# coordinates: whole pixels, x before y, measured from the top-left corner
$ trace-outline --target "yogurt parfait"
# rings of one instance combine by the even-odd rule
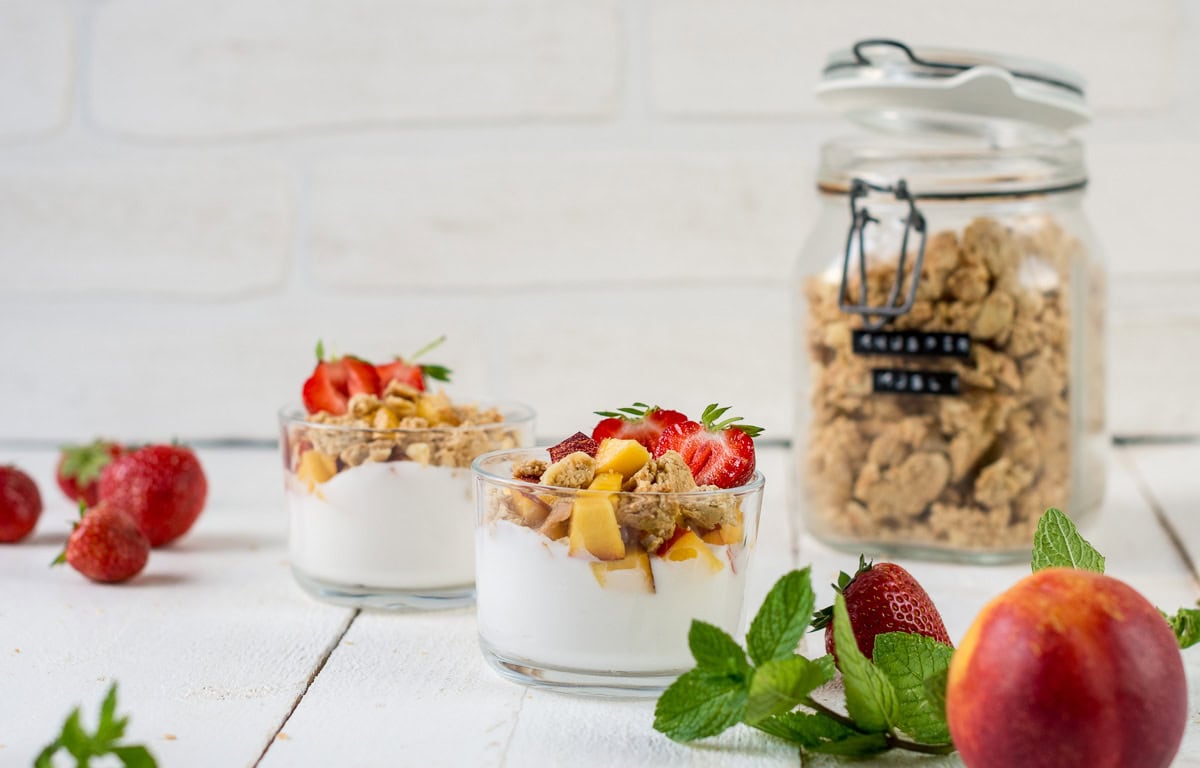
[[[711,405],[699,422],[679,413],[638,404],[599,423],[590,436],[580,433],[551,448],[502,450],[479,457],[473,464],[477,486],[477,612],[481,646],[487,661],[503,675],[519,682],[587,693],[624,695],[658,693],[693,664],[686,638],[693,619],[703,620],[736,635],[740,627],[747,570],[756,535],[764,480],[755,470],[753,437],[759,430],[722,417],[727,410]]]
[[[290,516],[289,559],[295,578],[308,593],[330,602],[374,608],[419,608],[450,607],[470,602],[474,595],[474,495],[469,466],[478,455],[532,444],[533,411],[519,404],[484,405],[453,402],[444,391],[431,392],[425,387],[432,377],[445,379],[450,372],[438,366],[421,366],[400,360],[376,366],[354,357],[326,359],[321,355],[316,370],[304,386],[304,407],[285,408],[280,415],[286,501]]]

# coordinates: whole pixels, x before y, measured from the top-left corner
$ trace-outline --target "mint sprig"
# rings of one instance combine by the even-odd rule
[[[1175,636],[1180,648],[1185,649],[1200,643],[1200,610],[1191,608],[1181,608],[1173,615],[1169,615],[1159,609]]]
[[[795,651],[811,620],[814,601],[810,568],[785,574],[772,588],[750,626],[746,651],[720,628],[694,620],[688,642],[697,665],[668,688],[656,705],[654,727],[676,741],[688,741],[715,735],[741,722],[809,751],[851,756],[865,756],[895,748],[945,755],[953,750],[948,738],[936,739],[946,730],[944,711],[945,671],[950,649],[930,640],[932,647],[900,633],[877,649],[874,663],[861,654],[854,639],[843,599],[839,594],[832,615],[836,633],[850,636],[837,639],[838,647],[852,649],[838,660],[846,685],[846,716],[816,701],[813,694],[835,676],[835,661],[830,654],[811,661]],[[940,680],[940,688],[930,692],[930,676]],[[901,731],[917,741],[901,738]]]
[[[113,755],[127,768],[157,768],[157,762],[145,746],[137,745],[121,745],[129,717],[116,717],[117,695],[117,683],[112,683],[101,705],[99,721],[95,733],[89,733],[82,727],[80,710],[77,706],[67,718],[57,738],[43,749],[35,759],[34,768],[53,768],[53,758],[60,750],[65,750],[75,759],[77,768],[86,768],[92,758]]]
[[[1065,567],[1104,573],[1105,558],[1087,541],[1081,536],[1073,522],[1058,508],[1048,508],[1039,520],[1035,534],[1031,565],[1034,572],[1051,567]]]

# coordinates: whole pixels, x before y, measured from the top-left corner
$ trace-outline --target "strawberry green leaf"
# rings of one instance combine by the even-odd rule
[[[1105,558],[1088,542],[1079,533],[1073,522],[1061,511],[1055,508],[1048,508],[1040,519],[1035,533],[1032,560],[1032,571],[1037,571],[1051,567],[1065,567],[1104,573]]]
[[[745,653],[732,637],[716,626],[697,620],[693,620],[688,637],[689,646],[697,663],[697,668],[713,674],[748,675],[751,670],[746,658]]]
[[[744,720],[747,724],[754,725],[765,719],[788,712],[796,707],[813,691],[830,680],[834,674],[833,656],[825,656],[814,661],[795,654],[789,658],[776,659],[765,662],[756,669],[750,685]]]
[[[431,364],[423,364],[419,367],[426,378],[447,383],[451,381],[452,370],[444,366]]]
[[[804,748],[812,749],[824,743],[842,740],[852,736],[861,734],[823,713],[811,713],[799,711],[794,711],[771,717],[753,724],[758,729],[773,736],[799,745]]]
[[[1160,611],[1175,635],[1180,649],[1186,649],[1200,642],[1200,609],[1182,608],[1173,616]]]
[[[833,623],[834,629],[834,642],[838,652],[839,667],[843,674],[846,693],[846,705],[849,715],[862,730],[869,733],[884,733],[896,724],[898,712],[898,705],[896,693],[889,679],[862,654],[858,647],[847,612],[844,596],[839,593],[835,595]]]
[[[788,658],[793,655],[810,621],[815,598],[811,585],[811,567],[791,572],[779,579],[770,591],[752,622],[747,635],[747,645],[750,657],[755,663],[760,665],[772,660]]]
[[[325,350],[323,344],[323,340],[318,339],[315,350],[315,354],[318,362],[323,362],[325,358]]]
[[[108,442],[101,440],[96,440],[86,445],[66,445],[61,448],[63,457],[60,471],[63,476],[75,480],[81,487],[99,478],[102,471],[112,460]]]
[[[897,715],[895,726],[919,742],[931,744],[945,744],[951,740],[943,709],[930,700],[925,684],[930,679],[945,672],[948,668],[953,649],[949,646],[922,635],[899,632],[891,632],[876,636],[873,654],[873,663],[888,679],[896,693]]]
[[[675,741],[688,741],[718,734],[738,723],[745,713],[749,682],[744,676],[716,675],[701,669],[693,669],[680,677],[660,696],[655,709],[654,728]]]

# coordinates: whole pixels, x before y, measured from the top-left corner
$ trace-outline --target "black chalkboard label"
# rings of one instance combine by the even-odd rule
[[[877,368],[872,370],[873,393],[924,395],[956,395],[960,393],[960,381],[957,373],[942,371],[921,371],[898,369]]]
[[[952,357],[965,358],[970,356],[971,348],[971,340],[968,334],[947,332],[888,331],[854,330],[852,334],[853,353],[861,355],[886,355],[916,357]]]

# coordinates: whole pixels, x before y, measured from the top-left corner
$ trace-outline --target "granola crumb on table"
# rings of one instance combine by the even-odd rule
[[[872,395],[871,367],[912,367],[912,359],[900,357],[868,358],[852,353],[852,330],[862,327],[862,318],[841,312],[838,305],[840,284],[818,275],[807,282],[807,349],[810,360],[812,419],[805,461],[810,513],[819,527],[835,537],[975,549],[1012,549],[1030,545],[1038,514],[1047,506],[1065,503],[1071,491],[1070,324],[1069,273],[1082,245],[1047,217],[1019,230],[989,218],[976,218],[960,233],[947,230],[930,235],[913,308],[888,329],[968,333],[972,342],[970,358],[938,361],[939,368],[959,374],[961,396]],[[869,304],[883,305],[897,277],[896,261],[870,263],[866,277]],[[858,295],[858,274],[850,274],[850,295]],[[905,286],[911,278],[912,260],[905,265]]]

